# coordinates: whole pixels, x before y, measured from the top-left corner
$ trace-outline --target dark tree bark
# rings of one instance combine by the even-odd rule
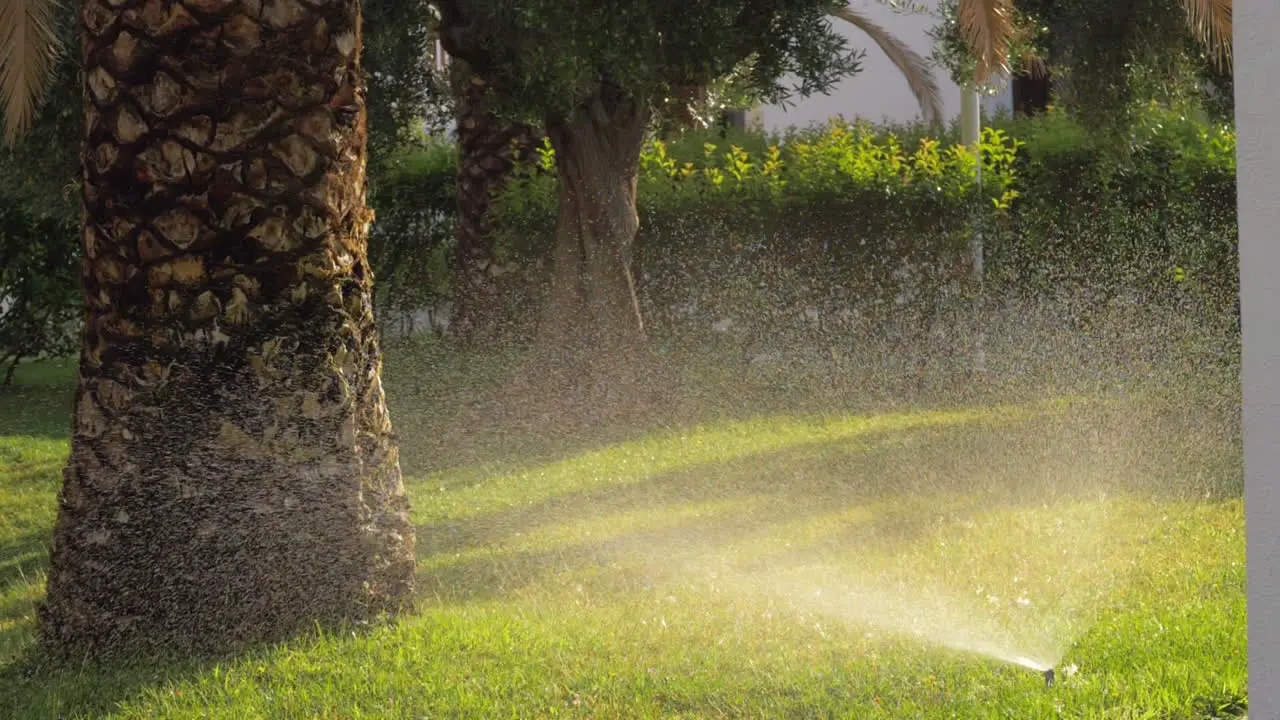
[[[1052,91],[1052,78],[1047,74],[1043,77],[1034,77],[1024,74],[1014,75],[1012,82],[1012,92],[1014,113],[1016,117],[1030,117],[1045,112],[1050,103]]]
[[[631,266],[631,250],[639,225],[636,204],[639,158],[648,117],[647,110],[625,96],[616,96],[607,89],[597,92],[577,118],[548,121],[547,133],[556,155],[559,184],[559,209],[550,293],[539,327],[537,350],[546,367],[544,377],[554,378],[562,391],[572,389],[589,404],[626,402],[644,395],[648,369],[647,344]]]
[[[189,1],[87,0],[82,13],[85,113],[83,229],[85,320],[71,447],[53,540],[47,598],[38,614],[42,640],[54,651],[109,653],[139,644],[196,652],[278,638],[319,623],[369,619],[400,608],[412,598],[414,536],[383,392],[366,241],[372,214],[365,206],[365,110],[359,70],[361,46],[359,0]]]
[[[457,209],[456,246],[452,272],[454,310],[450,325],[454,338],[466,346],[490,346],[502,340],[501,316],[503,305],[494,265],[493,224],[489,212],[492,200],[512,172],[516,160],[529,155],[540,138],[535,129],[528,125],[501,120],[486,108],[487,84],[480,75],[471,71],[464,61],[455,59],[450,71],[456,100],[459,161],[457,176]]]
[[[531,360],[503,395],[503,411],[542,423],[561,408],[572,412],[559,418],[597,422],[657,399],[654,392],[665,385],[656,379],[660,367],[649,354],[631,267],[631,249],[637,233],[636,191],[640,154],[649,117],[648,106],[605,80],[570,117],[548,117],[544,128],[555,152],[560,196],[549,298],[542,312]],[[442,43],[453,58],[464,59],[482,78],[492,67],[493,58],[481,37],[486,27],[457,0],[440,1]]]

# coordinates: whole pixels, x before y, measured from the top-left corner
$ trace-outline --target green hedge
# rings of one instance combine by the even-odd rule
[[[1236,255],[1234,136],[1228,128],[1207,125],[1154,108],[1133,129],[1128,148],[1104,145],[1063,113],[995,122],[983,132],[983,185],[977,186],[972,155],[953,143],[945,145],[914,128],[889,130],[845,121],[773,137],[747,134],[689,133],[669,143],[651,141],[644,149],[638,197],[641,226],[635,253],[643,303],[656,324],[676,328],[692,313],[701,321],[730,313],[758,319],[756,332],[774,334],[801,327],[800,308],[812,308],[827,316],[902,315],[904,307],[935,307],[939,294],[959,297],[966,248],[975,229],[981,230],[986,249],[987,286],[990,293],[1045,295],[1067,288],[1100,290],[1100,302],[1123,291],[1234,303],[1237,284]],[[451,241],[452,187],[456,158],[446,146],[404,157],[394,174],[379,180],[372,200],[378,212],[374,247],[384,303],[399,305],[448,292],[445,259]],[[512,315],[537,298],[549,256],[557,201],[552,150],[545,146],[495,203],[498,253],[525,270],[506,277]],[[401,289],[404,282],[419,288],[416,294]]]
[[[1166,275],[1219,295],[1237,295],[1238,284],[1236,233],[1235,138],[1229,128],[1208,125],[1152,107],[1131,132],[1129,147],[1118,153],[1059,112],[1010,124],[1006,129],[1023,142],[1015,168],[1015,187],[1019,193],[1004,234],[992,248],[992,273],[999,280],[1042,291],[1058,283],[1090,284],[1105,287],[1127,282],[1154,283]]]
[[[375,221],[370,231],[369,256],[377,284],[380,309],[412,310],[439,300],[448,294],[449,254],[454,226],[457,153],[452,145],[437,143],[391,158],[376,176],[371,178],[368,201],[375,211]]]
[[[64,354],[74,349],[82,306],[79,282],[78,217],[66,214],[36,215],[28,211],[28,206],[19,202],[6,202],[9,193],[0,190],[0,388],[6,384],[20,359],[46,355]]]
[[[1132,128],[1127,148],[1106,145],[1061,112],[1022,120],[998,119],[984,135],[985,163],[981,191],[974,184],[972,158],[954,145],[953,130],[938,143],[916,127],[882,128],[840,122],[778,136],[698,131],[645,147],[639,197],[642,230],[635,249],[645,309],[660,328],[687,329],[726,315],[756,318],[755,332],[775,335],[802,329],[801,307],[819,309],[823,316],[903,315],[903,307],[920,307],[920,292],[957,291],[957,262],[976,227],[982,230],[986,248],[988,287],[994,295],[1022,293],[1046,297],[1065,288],[1097,288],[1100,308],[1109,296],[1128,291],[1234,310],[1238,289],[1234,135],[1229,128],[1207,125],[1154,107]],[[448,297],[457,158],[452,144],[440,143],[393,156],[371,179],[370,201],[377,213],[369,246],[382,310],[416,309]],[[0,185],[0,269],[0,357],[65,350],[79,310],[75,216],[38,209],[14,182]],[[513,315],[537,296],[545,273],[556,203],[552,154],[546,149],[497,202],[500,254],[519,261],[524,272],[505,276]]]

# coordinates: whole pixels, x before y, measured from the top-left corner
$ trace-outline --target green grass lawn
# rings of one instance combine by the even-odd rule
[[[529,717],[1206,718],[1242,716],[1246,689],[1245,539],[1236,440],[1186,407],[1204,407],[1183,391],[872,412],[774,412],[640,432],[609,442],[499,453],[500,437],[449,455],[428,440],[450,418],[434,415],[433,376],[400,371],[389,358],[388,393],[401,433],[418,527],[420,608],[410,617],[360,635],[319,635],[217,661],[47,670],[28,661],[66,439],[70,366],[25,365],[14,391],[0,396],[0,718],[343,718]],[[1047,690],[1040,674],[990,656],[1025,656],[1058,666],[1058,684]]]

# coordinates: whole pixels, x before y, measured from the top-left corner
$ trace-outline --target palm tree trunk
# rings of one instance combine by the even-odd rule
[[[365,619],[400,608],[412,596],[414,535],[383,392],[366,241],[372,214],[365,206],[365,114],[359,67],[361,49],[359,0],[306,4],[283,0],[250,17],[226,2],[202,3],[199,15],[178,3],[161,3],[157,13],[105,0],[87,0],[84,8],[85,148],[83,237],[85,316],[71,447],[52,545],[47,598],[39,613],[41,639],[54,650],[106,653],[137,643],[197,651],[275,638],[322,622]]]
[[[501,340],[502,297],[494,273],[493,223],[489,211],[492,200],[512,171],[516,160],[529,154],[540,138],[535,129],[528,125],[501,120],[486,108],[487,85],[482,77],[470,71],[463,61],[454,59],[451,69],[451,79],[457,104],[459,161],[456,186],[457,200],[456,246],[452,276],[454,280],[452,330],[456,339],[465,345],[489,345]]]

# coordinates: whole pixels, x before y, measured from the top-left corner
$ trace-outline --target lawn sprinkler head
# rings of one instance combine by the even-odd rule
[[[1046,688],[1053,687],[1055,679],[1055,672],[1053,668],[1048,668],[1050,669],[1045,670],[1043,674],[1045,680],[1045,684]]]

